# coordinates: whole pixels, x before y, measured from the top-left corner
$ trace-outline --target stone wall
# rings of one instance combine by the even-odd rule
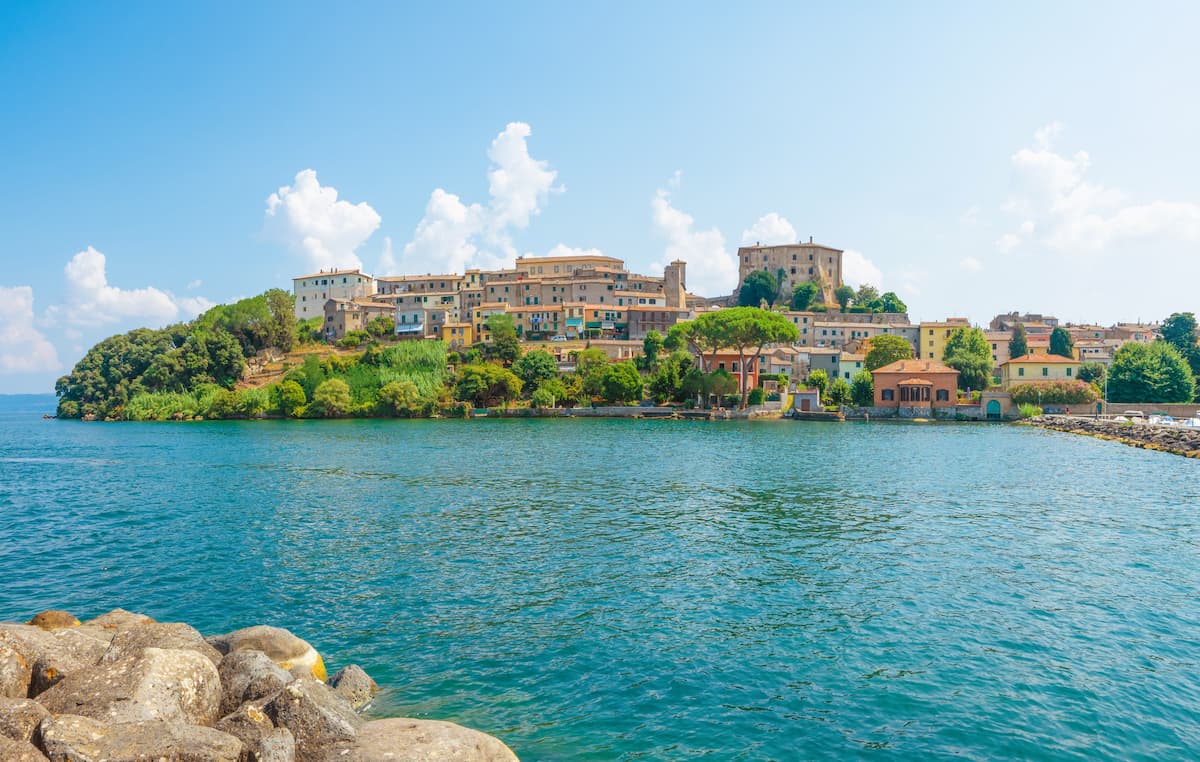
[[[1052,415],[1043,415],[1026,421],[1031,425],[1058,431],[1087,435],[1120,442],[1142,448],[1170,452],[1200,459],[1200,429],[1114,422],[1110,420]]]

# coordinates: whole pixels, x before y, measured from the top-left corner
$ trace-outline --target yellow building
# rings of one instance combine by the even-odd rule
[[[1055,355],[1037,353],[1011,359],[1001,365],[1001,374],[1003,388],[1007,390],[1014,384],[1050,381],[1072,380],[1077,378],[1081,363],[1076,359]]]
[[[473,343],[473,326],[469,323],[447,323],[441,326],[441,339],[451,350],[455,350],[466,347],[470,347]]]
[[[970,326],[969,320],[965,318],[952,318],[939,322],[924,322],[920,323],[918,351],[918,359],[927,360],[933,360],[939,362],[943,360],[946,342],[956,329]]]

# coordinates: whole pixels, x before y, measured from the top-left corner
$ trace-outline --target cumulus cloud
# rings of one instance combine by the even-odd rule
[[[774,245],[794,243],[798,240],[796,231],[790,222],[784,217],[775,212],[771,212],[761,217],[752,227],[743,231],[742,238],[742,245],[751,245],[758,243],[765,245]]]
[[[175,300],[181,312],[183,317],[192,318],[204,313],[217,304],[211,300],[202,296],[194,297],[180,297]]]
[[[314,170],[306,169],[297,173],[292,186],[282,186],[266,200],[265,221],[267,232],[285,243],[296,252],[305,257],[307,267],[314,270],[325,268],[360,268],[363,264],[356,251],[380,227],[381,217],[366,201],[355,204],[338,198],[338,192],[335,187],[321,185]]]
[[[529,153],[528,140],[532,133],[530,125],[522,122],[512,122],[494,138],[487,152],[492,165],[488,171],[489,199],[487,204],[466,203],[458,196],[439,187],[433,191],[411,240],[404,248],[398,264],[407,272],[460,272],[471,267],[494,268],[509,263],[518,254],[511,237],[512,231],[527,229],[532,218],[540,213],[548,195],[566,190],[555,184],[557,174],[546,161],[533,158]]]
[[[1118,189],[1091,182],[1085,178],[1093,165],[1089,153],[1081,150],[1069,155],[1057,151],[1054,144],[1063,131],[1061,123],[1054,122],[1034,132],[1033,146],[1019,150],[1011,156],[1016,190],[1003,208],[1023,219],[1018,228],[1002,236],[997,242],[997,250],[1010,252],[1026,242],[1033,242],[1059,252],[1081,254],[1094,253],[1122,240],[1153,238],[1185,242],[1200,242],[1200,204],[1163,200],[1135,203]]]
[[[983,262],[977,258],[972,256],[964,257],[960,262],[960,266],[964,269],[971,272],[977,272],[983,269]]]
[[[599,256],[604,256],[603,252],[596,248],[578,248],[568,246],[560,242],[548,252],[546,256],[553,257]]]
[[[0,374],[57,371],[60,365],[56,349],[34,326],[34,294],[31,286],[6,287],[0,286]]]
[[[694,220],[692,216],[672,206],[670,192],[660,188],[651,202],[653,224],[656,232],[667,240],[662,262],[655,265],[660,269],[677,258],[688,263],[687,275],[689,290],[702,295],[717,296],[731,293],[736,286],[738,278],[738,269],[735,256],[726,249],[725,240],[720,230],[715,227],[708,230],[693,230]]]
[[[875,264],[859,251],[848,249],[843,252],[842,270],[843,280],[846,284],[856,288],[867,283],[876,287],[882,287],[883,276],[881,270]]]
[[[179,315],[179,307],[169,293],[153,287],[125,289],[110,285],[107,280],[105,255],[89,245],[86,250],[77,253],[64,268],[68,298],[65,304],[51,306],[46,313],[46,322],[54,325],[60,318],[69,324],[87,326],[99,323],[112,323],[127,319],[137,319],[156,324],[164,324]]]
[[[198,279],[194,279],[187,284],[186,287],[187,290],[193,290],[200,287],[202,284],[202,280]]]

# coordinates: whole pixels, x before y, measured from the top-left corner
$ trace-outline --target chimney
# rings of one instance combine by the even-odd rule
[[[809,243],[812,244],[813,242],[813,236],[810,235],[810,239]]]

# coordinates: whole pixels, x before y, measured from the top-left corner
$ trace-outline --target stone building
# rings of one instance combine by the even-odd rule
[[[842,275],[843,250],[813,243],[811,239],[808,243],[803,243],[767,246],[760,245],[744,246],[738,249],[739,274],[738,291],[751,272],[764,270],[779,279],[781,293],[789,296],[795,285],[805,282],[818,282],[822,287],[822,299],[827,304],[835,304],[834,291],[843,284]]]
[[[293,292],[295,296],[294,313],[297,320],[303,320],[324,315],[326,302],[331,299],[350,300],[372,296],[375,292],[375,282],[373,278],[357,269],[323,271],[293,278]]]

